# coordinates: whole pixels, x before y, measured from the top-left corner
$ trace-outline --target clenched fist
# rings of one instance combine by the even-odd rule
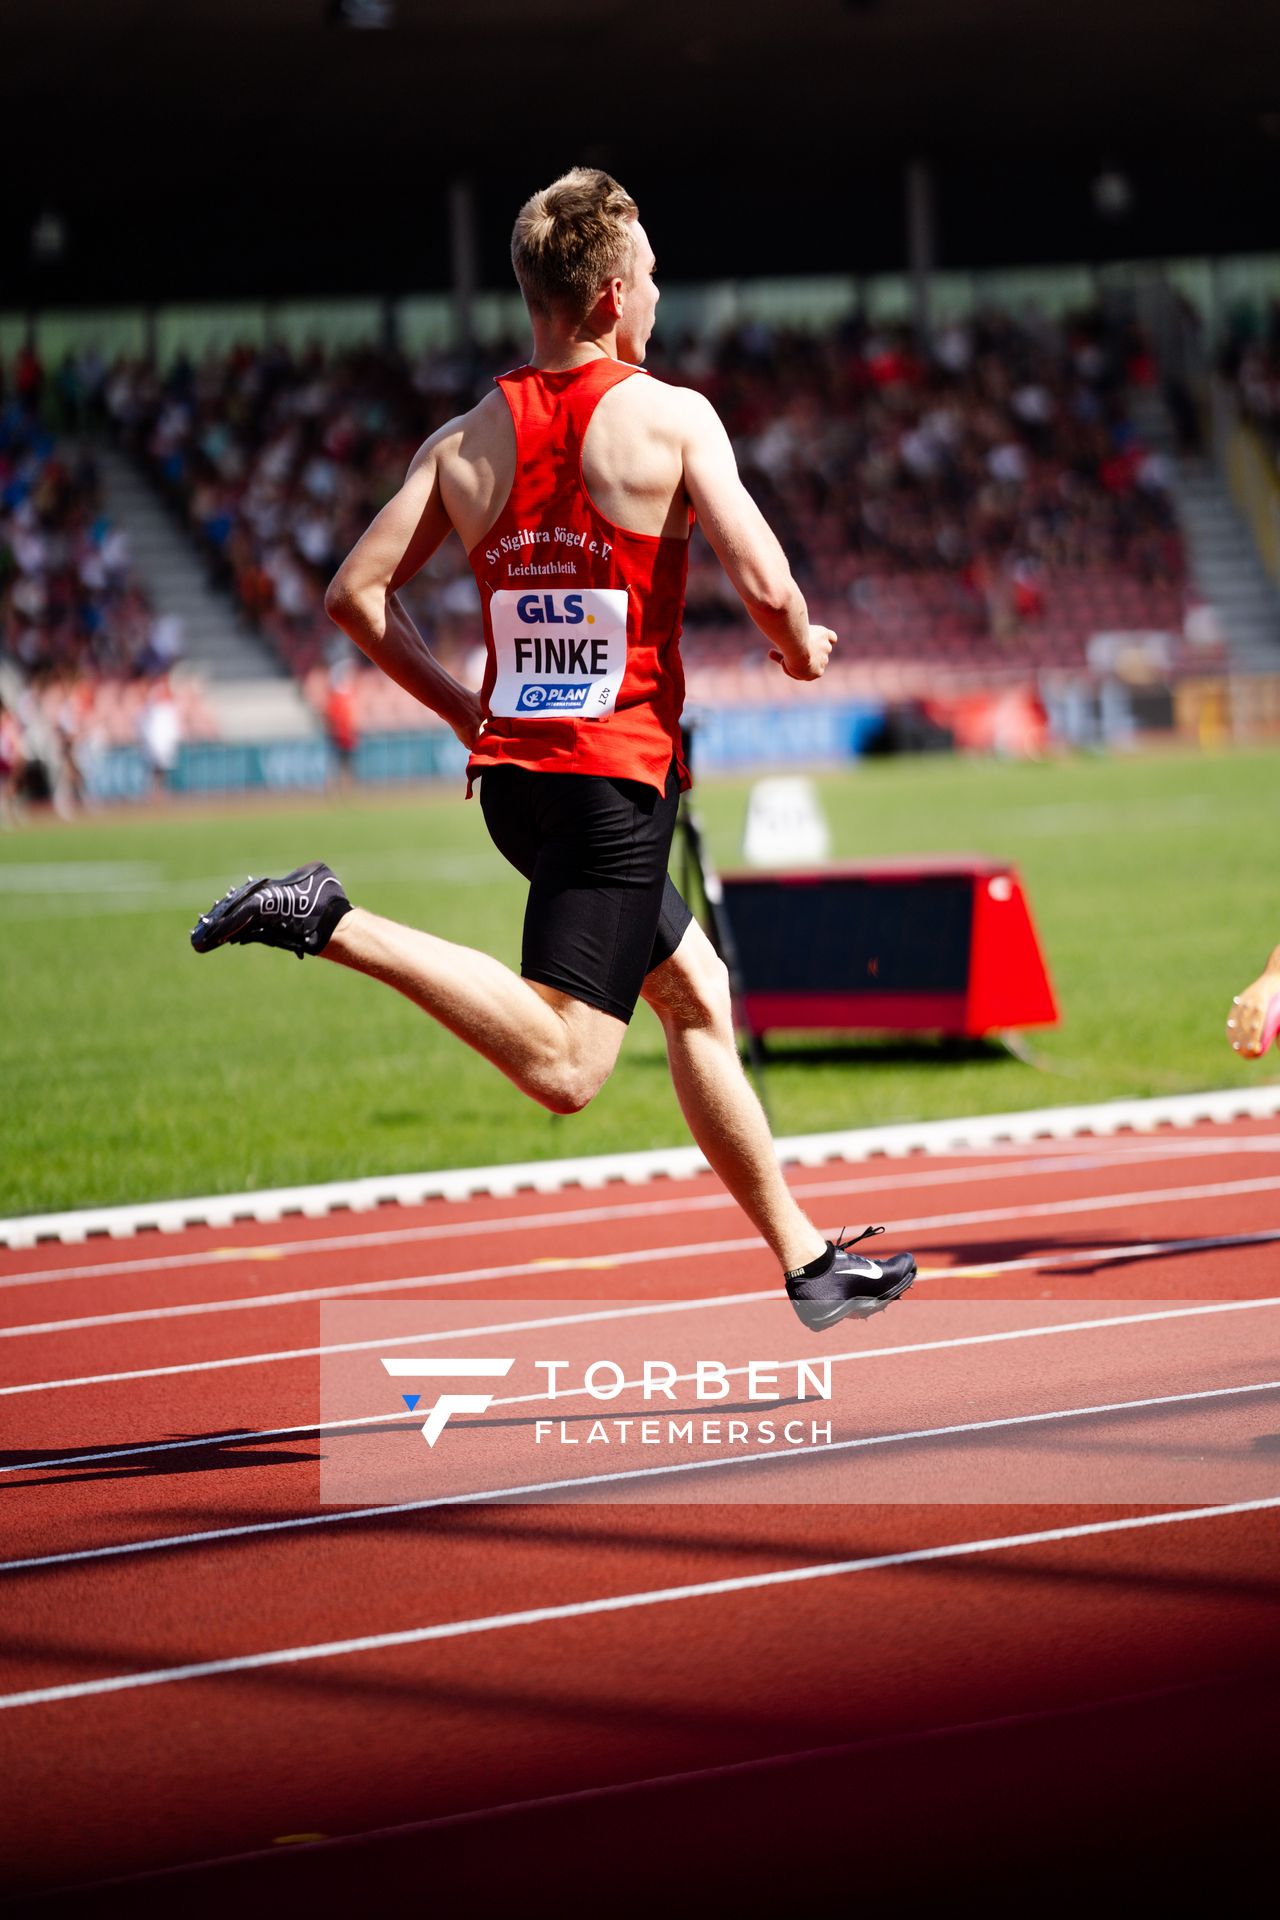
[[[771,649],[769,657],[780,665],[788,676],[805,682],[819,679],[825,671],[837,637],[833,631],[822,626],[810,625],[808,629],[808,643],[803,655],[797,658],[789,658],[778,648]]]

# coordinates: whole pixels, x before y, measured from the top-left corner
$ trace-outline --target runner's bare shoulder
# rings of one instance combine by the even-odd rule
[[[501,393],[495,388],[468,412],[446,423],[429,439],[422,452],[434,452],[445,509],[468,549],[488,526],[498,505],[510,491],[515,466],[515,436],[510,411]]]
[[[424,444],[417,458],[433,453],[439,462],[480,461],[510,453],[514,448],[514,432],[509,408],[500,391],[495,387],[467,412],[454,417],[437,429]]]
[[[695,389],[672,384],[654,377],[630,379],[613,388],[607,397],[615,408],[617,418],[643,425],[661,437],[681,442],[690,429],[709,407],[709,403]]]

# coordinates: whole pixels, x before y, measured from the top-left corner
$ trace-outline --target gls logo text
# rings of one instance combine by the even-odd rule
[[[518,619],[527,626],[548,625],[581,625],[585,618],[594,622],[594,616],[584,615],[582,592],[572,592],[561,596],[562,611],[557,610],[556,596],[549,592],[544,595],[533,593],[522,595],[517,604]]]
[[[513,1358],[476,1358],[433,1360],[423,1359],[382,1358],[383,1367],[392,1377],[431,1380],[446,1378],[467,1379],[500,1379],[507,1375],[515,1363]],[[453,1413],[481,1413],[489,1407],[494,1397],[492,1393],[442,1393],[432,1406],[422,1428],[422,1435],[433,1448]],[[404,1396],[413,1409],[418,1396]]]

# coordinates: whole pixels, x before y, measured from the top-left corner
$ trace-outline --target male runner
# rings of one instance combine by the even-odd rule
[[[874,1261],[823,1239],[784,1184],[763,1113],[740,1067],[725,968],[666,874],[679,792],[690,783],[678,745],[683,678],[678,648],[693,513],[781,669],[802,682],[822,676],[836,636],[813,624],[778,542],[740,481],[726,431],[702,395],[646,378],[640,370],[658,302],[654,256],[632,200],[605,172],[576,168],[527,201],[513,229],[512,258],[533,327],[534,355],[469,412],[432,434],[414,458],[404,483],[341,565],[325,599],[328,613],[378,666],[448,723],[466,746],[492,840],[530,882],[520,977],[491,957],[390,922],[350,903],[333,873],[321,863],[234,889],[201,918],[191,937],[197,951],[248,941],[324,956],[396,988],[492,1062],[528,1095],[558,1114],[582,1110],[609,1076],[638,996],[662,1021],[676,1095],[702,1153],[779,1259],[796,1312],[813,1329],[877,1310],[907,1290],[917,1269],[907,1252]],[[480,586],[488,661],[480,696],[456,682],[432,656],[396,596],[453,529],[459,534]]]

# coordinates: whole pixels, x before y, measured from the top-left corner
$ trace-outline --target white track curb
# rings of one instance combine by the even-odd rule
[[[337,1210],[364,1212],[386,1204],[416,1205],[429,1200],[512,1195],[521,1191],[551,1193],[567,1187],[597,1188],[618,1181],[637,1186],[657,1177],[687,1178],[710,1171],[698,1148],[690,1147],[386,1177],[1,1219],[0,1246],[23,1248],[42,1242],[79,1243],[92,1236],[123,1238],[141,1231],[175,1232],[191,1227],[225,1227],[242,1222],[272,1222],[288,1215],[318,1218]],[[1280,1084],[1179,1096],[1045,1109],[796,1136],[775,1142],[783,1164],[818,1165],[834,1160],[855,1161],[878,1155],[949,1154],[1004,1144],[1154,1129],[1280,1115]]]

